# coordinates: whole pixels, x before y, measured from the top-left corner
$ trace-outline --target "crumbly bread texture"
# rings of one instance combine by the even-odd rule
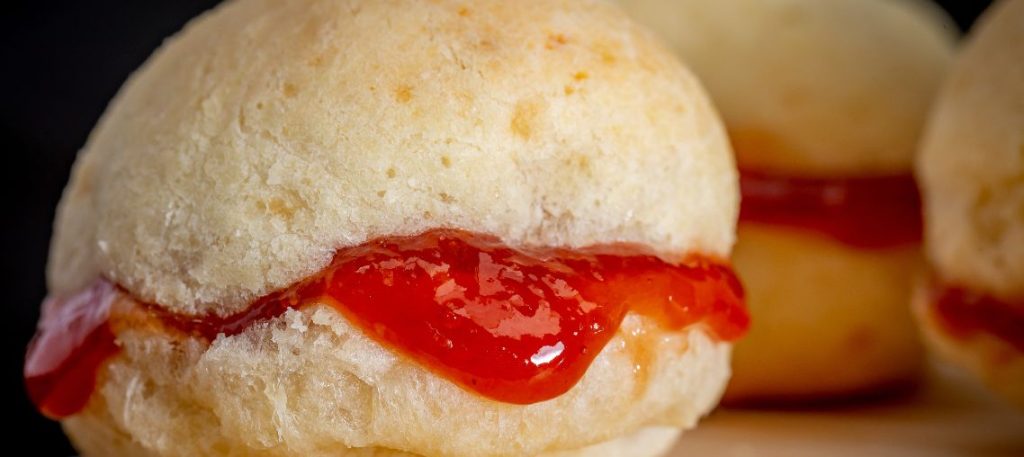
[[[85,456],[147,455],[160,456],[385,456],[412,455],[456,457],[525,456],[655,455],[669,446],[673,430],[691,427],[717,403],[728,377],[730,344],[715,342],[699,327],[682,332],[663,332],[648,319],[630,314],[575,388],[555,399],[526,406],[495,402],[465,390],[379,345],[353,326],[331,307],[319,306],[291,312],[236,336],[219,338],[210,346],[137,325],[119,333],[123,351],[102,373],[100,389],[85,411],[64,421],[65,429]],[[662,429],[634,440],[616,440],[649,426]],[[580,449],[611,440],[617,441],[589,450]]]
[[[909,306],[913,281],[924,263],[918,248],[913,247],[866,251],[839,244],[821,235],[762,224],[741,224],[734,256],[736,268],[748,288],[748,304],[754,323],[749,334],[736,344],[732,361],[733,373],[725,398],[734,403],[805,401],[872,393],[881,389],[902,387],[914,382],[920,370],[922,349]]]
[[[706,85],[728,127],[740,167],[796,175],[845,176],[881,173],[903,173],[910,170],[921,128],[932,99],[953,56],[956,28],[945,14],[931,2],[899,0],[618,0],[632,15],[664,36]]]
[[[724,128],[697,80],[654,38],[613,7],[597,0],[437,1],[396,0],[233,0],[196,20],[163,47],[124,85],[81,154],[59,209],[48,273],[51,292],[61,295],[78,289],[103,274],[142,298],[181,313],[237,311],[255,297],[287,285],[326,266],[336,249],[383,235],[410,234],[441,225],[494,234],[511,244],[577,246],[616,241],[643,243],[671,259],[694,251],[726,258],[733,242],[738,203],[736,174]]]
[[[923,190],[925,206],[927,252],[939,278],[1016,302],[1024,301],[1024,0],[998,2],[975,26],[937,102],[924,139],[918,165],[918,174]]]

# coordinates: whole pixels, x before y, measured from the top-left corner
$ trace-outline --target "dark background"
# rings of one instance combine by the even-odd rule
[[[5,63],[0,75],[2,94],[0,105],[0,139],[6,161],[0,178],[9,188],[4,194],[7,218],[0,225],[2,272],[9,315],[5,330],[0,363],[3,385],[11,403],[3,407],[4,423],[13,424],[14,447],[36,456],[67,456],[73,453],[56,424],[37,414],[24,393],[21,375],[24,350],[33,332],[40,303],[45,294],[44,269],[54,210],[75,155],[107,104],[127,76],[144,61],[163,39],[180,29],[192,17],[216,4],[215,0],[82,0],[46,2],[16,1],[7,5],[0,21],[0,62]],[[945,1],[938,1],[953,14],[961,28],[967,28],[989,1]]]

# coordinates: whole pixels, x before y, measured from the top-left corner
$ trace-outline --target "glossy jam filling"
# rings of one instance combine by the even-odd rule
[[[990,295],[961,287],[937,285],[939,281],[933,281],[931,305],[938,322],[950,335],[962,339],[966,339],[982,334],[993,336],[1024,352],[1024,301],[1013,303],[1001,300]]]
[[[163,323],[163,328],[211,341],[219,335],[236,335],[257,322],[277,317],[289,309],[321,303],[332,306],[376,340],[471,391],[501,402],[527,404],[554,398],[572,388],[615,333],[628,310],[649,317],[663,329],[673,331],[699,323],[717,339],[731,341],[743,336],[749,324],[740,283],[729,267],[697,256],[672,265],[630,246],[605,246],[579,250],[557,249],[510,249],[493,237],[440,228],[416,236],[384,238],[339,251],[330,266],[314,276],[262,298],[235,315],[198,317],[171,314],[154,305],[144,305],[147,313]],[[64,300],[52,300],[27,357],[25,375],[33,399],[42,411],[55,418],[77,412],[89,398],[99,364],[117,352],[110,326],[113,296],[124,293],[103,280],[91,289]],[[74,322],[71,332],[63,332],[67,322]]]
[[[97,370],[105,361],[118,352],[114,334],[109,323],[111,307],[117,295],[116,287],[105,281],[97,281],[93,286],[72,296],[61,299],[49,297],[42,306],[42,314],[36,335],[29,346],[24,368],[24,375],[28,394],[39,410],[49,417],[58,418],[74,414],[84,407],[95,387]]]
[[[901,175],[848,178],[803,178],[782,176],[750,171],[741,171],[740,183],[742,196],[740,221],[787,226],[818,232],[850,246],[861,248],[884,248],[919,244],[922,236],[921,198],[912,175]]]

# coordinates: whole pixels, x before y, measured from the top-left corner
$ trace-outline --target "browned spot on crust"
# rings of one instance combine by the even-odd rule
[[[597,56],[604,65],[613,65],[619,60],[619,56],[621,53],[622,46],[619,44],[612,41],[602,40],[591,43],[590,48],[591,52]]]
[[[601,54],[602,62],[607,65],[611,65],[617,62],[617,55],[612,52],[608,50],[603,50]]]
[[[412,87],[407,85],[401,85],[396,88],[394,94],[396,100],[400,103],[408,103],[412,98]]]
[[[579,169],[584,172],[589,171],[590,167],[590,159],[586,155],[580,154],[574,154],[568,157],[566,161],[568,165],[575,165]]]
[[[298,93],[298,87],[294,84],[289,82],[285,82],[282,88],[282,94],[287,98],[291,98],[295,97]]]
[[[289,191],[286,195],[272,197],[266,200],[261,201],[260,204],[264,210],[273,215],[287,220],[292,219],[297,211],[304,205],[298,194],[293,191]]]
[[[583,71],[579,71],[573,75],[574,80],[578,81],[582,81],[587,79],[589,78],[589,74],[587,72]]]
[[[510,127],[513,133],[518,137],[524,139],[528,139],[532,136],[534,128],[540,109],[535,103],[521,102],[517,104],[511,120]]]
[[[546,49],[551,50],[555,49],[568,43],[567,37],[564,34],[559,33],[555,34],[549,34],[546,41],[545,46]]]
[[[293,210],[284,200],[277,198],[271,198],[267,204],[267,209],[272,213],[276,215],[280,216],[284,218],[290,218],[293,214]]]

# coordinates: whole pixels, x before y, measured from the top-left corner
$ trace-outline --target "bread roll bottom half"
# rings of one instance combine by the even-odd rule
[[[867,250],[842,244],[825,235],[789,227],[741,222],[733,261],[748,290],[750,312],[756,319],[749,334],[737,344],[732,362],[734,373],[725,399],[730,402],[756,403],[788,401],[817,401],[826,398],[872,395],[914,384],[921,367],[922,348],[908,304],[914,280],[920,273],[923,260],[917,245]]]
[[[727,267],[697,258],[671,265],[653,256],[583,251],[506,249],[496,239],[448,229],[404,237],[393,237],[342,250],[322,273],[258,300],[234,315],[181,315],[141,301],[110,281],[101,280],[81,294],[47,300],[40,329],[25,366],[29,389],[43,413],[62,419],[69,435],[85,455],[223,455],[227,456],[356,455],[499,456],[572,455],[657,455],[717,403],[729,374],[730,345],[748,326],[740,283]]]

